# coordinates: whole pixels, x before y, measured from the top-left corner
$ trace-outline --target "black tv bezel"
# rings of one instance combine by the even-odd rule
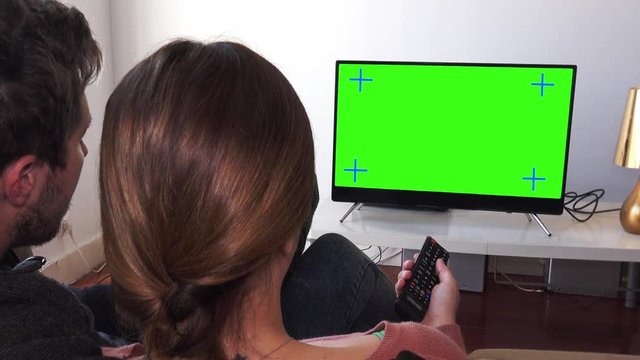
[[[459,62],[434,62],[337,60],[335,70],[334,115],[332,169],[332,185],[331,200],[339,202],[345,202],[375,204],[412,207],[430,207],[463,209],[558,215],[563,213],[569,155],[570,142],[577,71],[577,65],[555,64],[483,63]],[[568,123],[561,196],[557,199],[492,195],[402,190],[359,188],[355,187],[341,187],[335,185],[336,167],[336,147],[339,68],[341,64],[408,65],[443,66],[505,67],[542,68],[564,68],[573,69]]]

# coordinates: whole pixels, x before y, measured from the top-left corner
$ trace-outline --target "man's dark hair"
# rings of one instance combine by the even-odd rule
[[[66,167],[66,143],[71,133],[79,126],[82,114],[81,107],[81,97],[87,85],[95,78],[101,67],[101,52],[82,13],[53,0],[0,0],[0,172],[21,156],[33,154],[53,168]]]

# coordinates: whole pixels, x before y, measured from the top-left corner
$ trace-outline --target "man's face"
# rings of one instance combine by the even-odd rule
[[[35,205],[20,213],[16,224],[12,232],[13,246],[34,246],[43,244],[51,240],[57,233],[61,222],[69,207],[71,199],[77,185],[87,151],[83,138],[89,126],[91,118],[86,98],[83,94],[81,101],[82,117],[79,125],[70,136],[66,145],[66,158],[67,162],[64,168],[56,169],[49,172],[47,184]]]

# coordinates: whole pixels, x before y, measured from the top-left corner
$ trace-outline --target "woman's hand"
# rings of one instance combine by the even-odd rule
[[[402,270],[398,274],[398,279],[395,285],[396,296],[400,296],[399,295],[406,284],[406,281],[410,280],[411,275],[411,271],[413,268],[417,259],[418,253],[413,255],[413,260],[406,260],[402,266]]]
[[[425,316],[421,323],[430,326],[436,327],[449,324],[455,324],[456,320],[456,314],[459,303],[459,291],[457,281],[442,259],[438,259],[436,263],[436,271],[440,282],[433,288],[429,307]],[[413,260],[407,260],[403,263],[402,268],[398,275],[398,279],[395,285],[396,295],[399,295],[408,280],[411,276],[411,272],[415,264],[417,257],[416,253]]]
[[[456,323],[456,315],[460,299],[459,291],[457,281],[442,259],[438,259],[436,263],[436,273],[438,274],[440,282],[434,287],[431,294],[430,303],[425,316],[421,323],[430,326],[436,327],[444,325]]]

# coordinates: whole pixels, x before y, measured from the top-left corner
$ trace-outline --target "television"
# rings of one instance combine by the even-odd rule
[[[561,214],[563,210],[573,103],[577,66],[571,65],[403,62],[338,60],[336,64],[332,182],[332,201],[386,205],[471,209],[539,214]]]

